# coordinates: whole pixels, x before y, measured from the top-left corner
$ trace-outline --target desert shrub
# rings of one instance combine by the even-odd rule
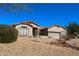
[[[13,42],[17,40],[18,31],[13,27],[9,25],[6,25],[0,24],[0,43],[9,43]]]

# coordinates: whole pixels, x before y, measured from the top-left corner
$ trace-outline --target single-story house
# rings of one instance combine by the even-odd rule
[[[31,21],[24,21],[26,22],[22,22],[17,24],[13,24],[14,27],[18,30],[19,34],[19,36],[24,36],[31,37],[35,37],[39,35],[39,25],[38,25],[35,23]]]
[[[17,24],[12,25],[18,30],[19,34],[19,36],[25,36],[30,37],[34,37],[47,36],[49,38],[57,39],[66,38],[67,36],[67,30],[65,28],[58,25],[54,25],[50,27],[41,27],[35,23],[31,21],[24,21],[26,22],[22,22]]]

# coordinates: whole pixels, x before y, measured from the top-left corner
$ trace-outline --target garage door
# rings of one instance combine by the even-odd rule
[[[60,39],[60,33],[49,33],[49,37],[53,38],[54,39]]]

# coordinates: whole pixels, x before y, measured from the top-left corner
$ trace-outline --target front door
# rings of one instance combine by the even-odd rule
[[[33,35],[34,37],[38,36],[38,29],[37,28],[33,28]]]

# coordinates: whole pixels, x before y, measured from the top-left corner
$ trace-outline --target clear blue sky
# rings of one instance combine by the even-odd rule
[[[64,26],[68,24],[70,22],[75,22],[79,23],[79,4],[52,4],[54,3],[48,4],[44,4],[46,3],[41,4],[37,4],[31,3],[33,4],[26,4],[26,7],[23,7],[28,9],[26,10],[17,10],[12,12],[8,12],[3,8],[0,7],[0,24],[13,24],[23,21],[31,20],[37,23],[41,26],[50,26],[54,24],[58,24],[62,26]],[[4,7],[6,8],[10,6],[11,5]]]

